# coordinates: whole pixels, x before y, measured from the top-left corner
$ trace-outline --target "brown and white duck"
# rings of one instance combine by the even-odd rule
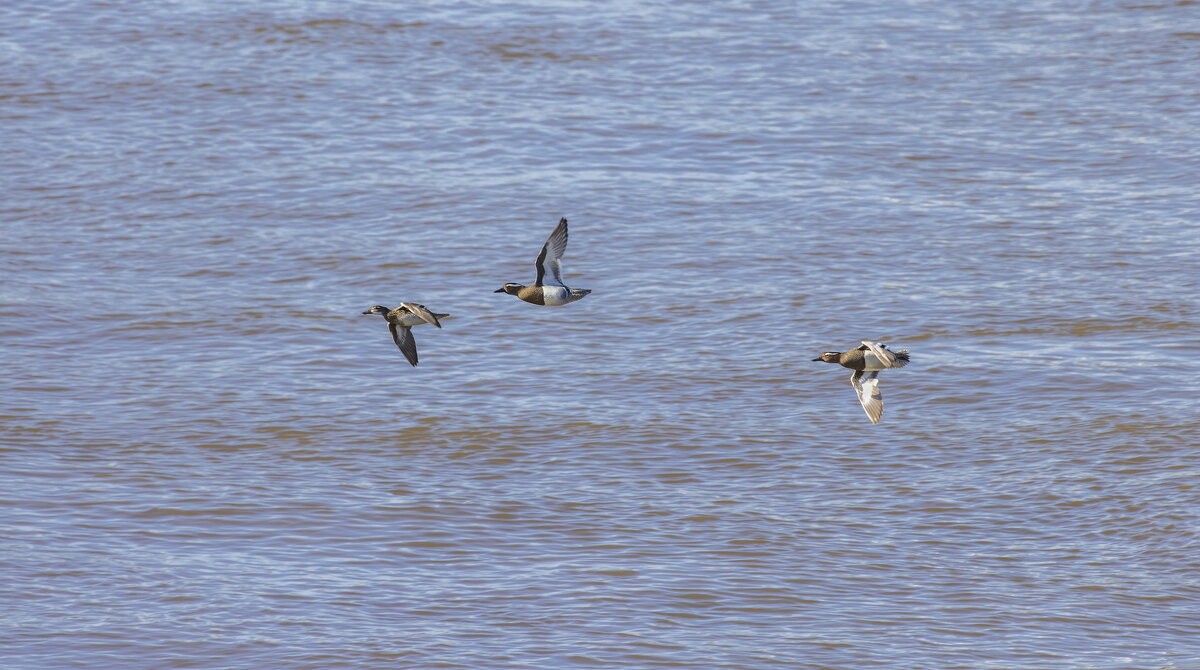
[[[856,391],[860,403],[873,424],[879,423],[883,410],[883,403],[878,384],[879,370],[904,367],[910,362],[908,350],[891,351],[882,343],[862,341],[862,345],[848,352],[825,352],[820,357],[812,360],[836,364],[854,370],[850,381]]]
[[[589,289],[568,288],[563,282],[561,275],[561,259],[565,251],[568,239],[568,227],[566,218],[561,218],[559,222],[548,238],[535,262],[536,274],[535,282],[530,285],[508,283],[493,292],[513,295],[526,302],[538,305],[553,306],[565,305],[581,299],[590,293]],[[548,281],[547,270],[553,277],[553,281]]]
[[[435,314],[422,305],[403,301],[398,307],[391,309],[381,305],[375,305],[361,314],[378,314],[383,316],[387,321],[393,340],[408,361],[413,366],[418,366],[418,357],[415,340],[411,333],[411,328],[420,324],[429,323],[441,329],[440,319],[449,317],[449,314]]]

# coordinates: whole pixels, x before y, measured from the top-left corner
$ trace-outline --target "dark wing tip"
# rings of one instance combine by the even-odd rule
[[[394,324],[389,322],[389,327],[394,341],[398,348],[412,366],[417,366],[418,362],[418,357],[414,338],[412,337],[411,328]]]

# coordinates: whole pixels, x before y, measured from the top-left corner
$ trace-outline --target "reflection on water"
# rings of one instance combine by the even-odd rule
[[[952,6],[679,5],[396,7],[358,3],[318,6],[277,0],[250,8],[226,2],[142,9],[137,13],[58,4],[0,9],[4,53],[0,319],[8,370],[0,394],[7,658],[14,667],[184,667],[220,657],[222,667],[553,668],[592,667],[1190,668],[1199,665],[1192,551],[1196,368],[1184,354],[1196,344],[1194,188],[1194,38],[1179,29],[1187,5],[1002,8],[976,2]],[[570,307],[542,309],[491,293],[503,282],[528,280],[535,251],[560,215],[573,222],[565,275],[595,293]],[[867,338],[912,350],[914,364],[884,380],[887,414],[872,427],[844,375],[810,359]],[[422,366],[410,368],[367,307],[405,300],[454,314],[438,332],[418,331]]]

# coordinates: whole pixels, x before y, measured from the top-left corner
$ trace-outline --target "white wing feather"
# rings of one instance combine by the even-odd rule
[[[883,402],[878,383],[878,371],[856,372],[851,378],[851,382],[856,391],[859,401],[867,415],[873,424],[879,423],[883,410]]]
[[[907,350],[901,350],[898,352],[894,352],[888,349],[885,344],[866,341],[862,341],[868,352],[867,360],[869,369],[877,367],[870,364],[872,354],[878,364],[878,369],[898,368],[903,367],[909,363],[907,356]]]

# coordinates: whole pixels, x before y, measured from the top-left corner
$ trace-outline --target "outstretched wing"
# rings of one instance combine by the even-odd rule
[[[560,286],[564,285],[561,276],[561,258],[565,252],[568,240],[568,230],[567,219],[563,217],[548,238],[541,251],[535,263],[536,271],[536,279],[534,285],[539,286],[545,283],[546,272],[548,268],[555,279],[553,283]]]
[[[858,396],[859,401],[872,423],[877,425],[882,417],[883,407],[882,396],[878,386],[878,371],[866,372],[857,370],[851,377],[851,382]]]
[[[903,367],[909,363],[909,356],[907,350],[902,350],[894,352],[889,349],[882,343],[862,341],[861,349],[869,353],[866,357],[867,369],[883,369]],[[871,355],[878,361],[878,365],[872,365]]]
[[[415,341],[412,335],[410,327],[397,325],[389,322],[389,327],[394,341],[407,360],[413,366],[418,366],[418,356]]]
[[[410,313],[435,326],[441,329],[441,326],[437,316],[429,310],[423,305],[407,302],[402,302],[399,306],[404,308]]]

